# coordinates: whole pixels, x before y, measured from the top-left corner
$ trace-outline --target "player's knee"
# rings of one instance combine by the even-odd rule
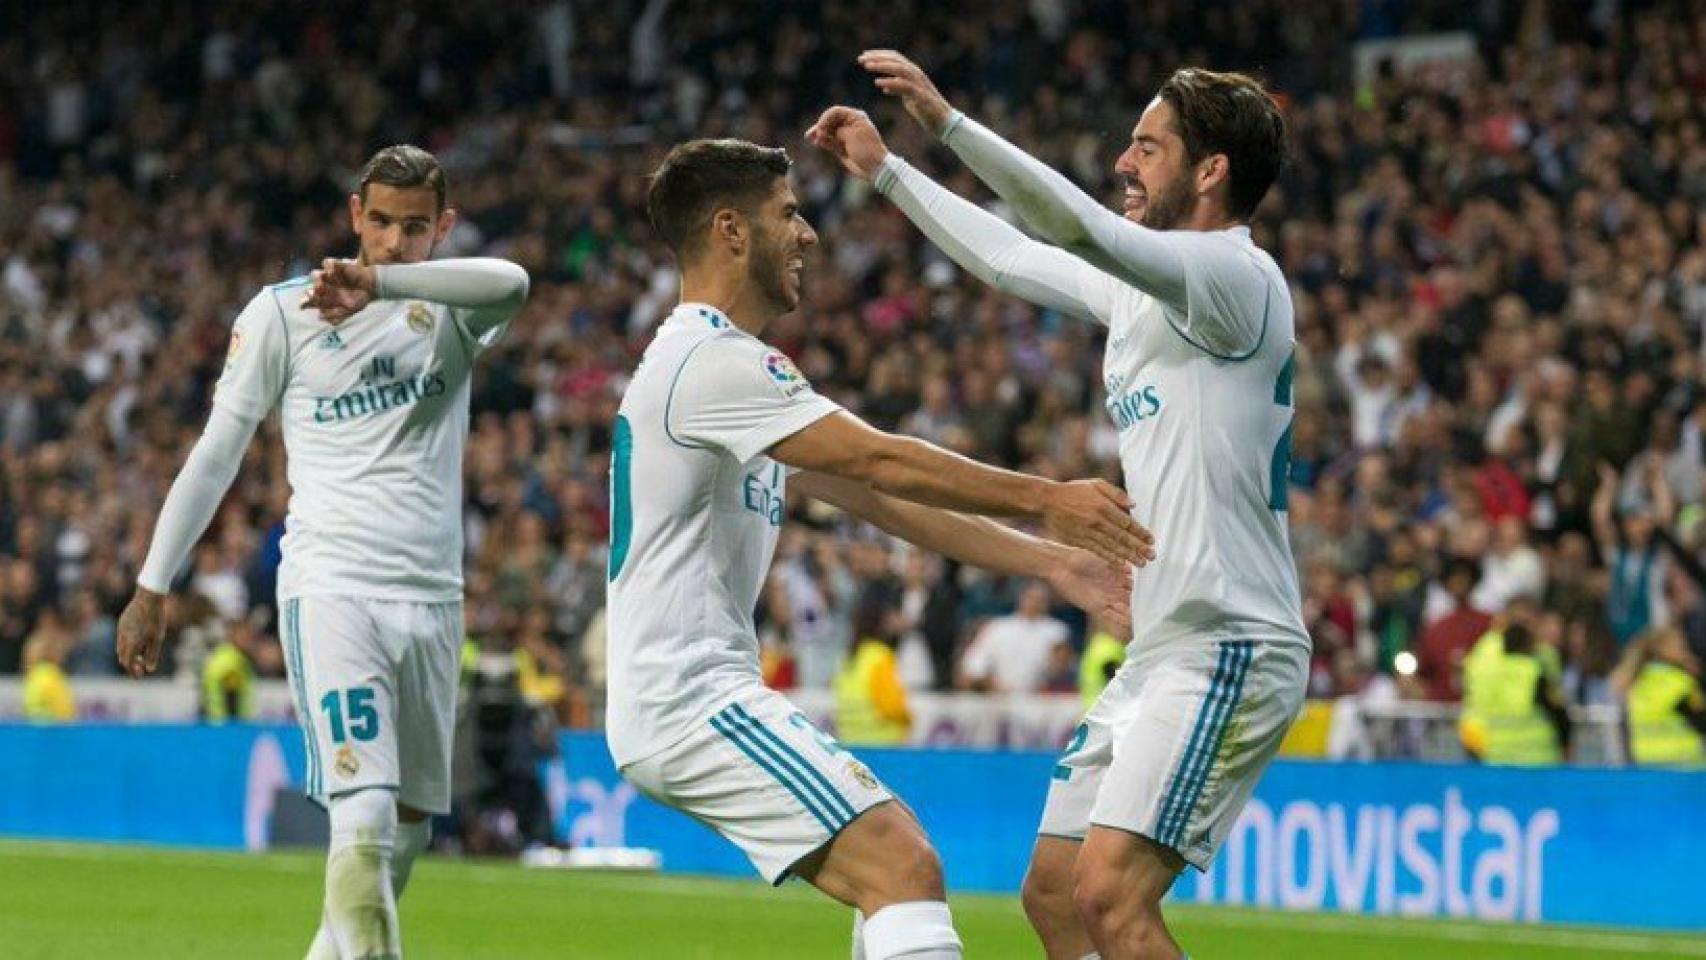
[[[1056,921],[1063,912],[1069,915],[1073,909],[1073,886],[1071,874],[1063,871],[1038,867],[1034,864],[1024,878],[1021,893],[1021,901],[1027,915],[1035,924],[1044,921]]]
[[[940,899],[944,897],[945,885],[941,863],[937,852],[919,830],[911,830],[902,834],[903,838],[895,847],[895,875],[903,880],[904,889],[901,893],[911,899]]]
[[[882,836],[877,848],[881,851],[880,873],[886,882],[882,883],[890,895],[902,900],[925,899],[942,899],[945,888],[940,859],[920,826],[908,816],[883,815],[878,822]]]

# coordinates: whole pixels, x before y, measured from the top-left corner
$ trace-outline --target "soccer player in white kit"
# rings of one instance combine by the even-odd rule
[[[1259,84],[1242,75],[1187,69],[1174,73],[1144,112],[1115,168],[1126,184],[1124,218],[1102,207],[1060,175],[953,109],[919,68],[893,51],[869,51],[859,59],[877,82],[1051,243],[1038,242],[937,184],[888,151],[868,117],[844,106],[830,109],[807,135],[881,190],[953,259],[986,282],[1042,305],[1108,326],[1104,379],[1129,493],[1160,544],[1160,557],[1135,576],[1131,602],[1132,638],[1124,665],[1081,723],[1054,773],[1024,891],[1024,905],[1051,958],[1180,957],[1158,905],[1185,864],[1206,870],[1303,703],[1309,655],[1286,524],[1294,334],[1290,291],[1273,258],[1252,243],[1247,221],[1277,175],[1285,149],[1284,118]]]
[[[374,154],[347,204],[360,249],[356,260],[327,260],[320,271],[262,289],[237,317],[208,422],[163,505],[135,596],[119,620],[119,662],[135,677],[155,670],[164,633],[161,598],[220,503],[261,420],[279,409],[291,492],[278,580],[279,632],[307,755],[307,794],[329,810],[331,829],[322,924],[308,952],[310,960],[401,956],[396,907],[415,857],[429,842],[428,816],[449,810],[451,747],[463,622],[462,462],[469,417],[470,374],[475,361],[502,333],[528,296],[528,274],[508,261],[478,258],[424,262],[456,221],[436,159],[416,146],[393,146]]]
[[[817,237],[798,213],[785,152],[735,140],[701,140],[675,147],[652,177],[647,203],[651,221],[680,261],[682,304],[661,324],[624,396],[613,430],[608,606],[608,744],[619,770],[645,793],[698,819],[740,847],[762,875],[776,884],[795,874],[868,919],[855,921],[855,957],[931,960],[961,956],[936,855],[918,822],[866,768],[761,681],[754,611],[785,513],[785,486],[836,505],[924,548],[1002,573],[1044,577],[1076,604],[1099,610],[1123,610],[1128,579],[1124,564],[1148,559],[1148,535],[1129,515],[1124,494],[1100,481],[1057,482],[991,468],[923,442],[874,430],[813,389],[787,357],[758,338],[770,321],[797,308],[806,258]],[[1027,536],[971,513],[1039,518],[1052,537],[1093,548],[1100,556]]]

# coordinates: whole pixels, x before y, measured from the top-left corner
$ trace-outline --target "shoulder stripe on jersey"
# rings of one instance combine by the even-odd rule
[[[1265,284],[1265,295],[1263,315],[1257,341],[1248,351],[1240,355],[1225,355],[1217,353],[1194,339],[1173,322],[1166,306],[1162,306],[1162,315],[1171,329],[1191,346],[1218,360],[1233,362],[1240,362],[1250,359],[1260,348],[1265,339],[1265,333],[1268,326],[1273,286],[1271,282]]]
[[[1295,374],[1295,350],[1287,359],[1276,382],[1274,393],[1274,404],[1290,407],[1293,403],[1293,385]]]
[[[703,339],[691,347],[684,356],[672,380],[666,400],[663,422],[665,432],[671,441],[686,449],[701,450],[708,449],[702,445],[688,443],[676,437],[670,427],[670,414],[672,407],[674,394],[680,378],[692,356],[706,344],[720,338],[720,336],[711,336]]]
[[[608,557],[607,582],[613,582],[621,573],[631,545],[633,525],[631,482],[633,442],[632,429],[626,417],[618,414],[613,431],[611,477],[611,542]]]
[[[302,275],[268,286],[272,290],[279,290],[306,285],[310,282],[311,277],[308,275]]]

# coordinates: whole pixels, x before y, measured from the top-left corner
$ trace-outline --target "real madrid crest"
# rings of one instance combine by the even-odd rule
[[[879,783],[866,766],[857,760],[849,762],[849,771],[855,780],[868,790],[879,790]]]
[[[411,330],[420,334],[426,334],[430,332],[434,325],[433,315],[427,305],[419,302],[409,304],[406,316],[406,323]]]
[[[360,763],[352,748],[346,744],[339,749],[334,762],[334,772],[340,777],[346,779],[352,778],[359,772]]]

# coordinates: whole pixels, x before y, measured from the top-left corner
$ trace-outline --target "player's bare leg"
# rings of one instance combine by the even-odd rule
[[[1093,825],[1079,852],[1074,873],[1073,898],[1080,919],[1103,960],[1178,960],[1184,953],[1165,926],[1160,903],[1185,863],[1176,852],[1136,833]]]
[[[899,803],[889,801],[863,812],[825,847],[795,865],[794,872],[831,897],[858,910],[865,919],[855,934],[856,947],[870,960],[909,958],[916,960],[952,960],[962,955],[945,898],[945,887],[939,858],[916,819]]]
[[[1094,945],[1078,913],[1074,898],[1074,874],[1082,841],[1058,836],[1039,836],[1022,886],[1022,903],[1033,928],[1041,939],[1048,960],[1078,960],[1095,952]]]

